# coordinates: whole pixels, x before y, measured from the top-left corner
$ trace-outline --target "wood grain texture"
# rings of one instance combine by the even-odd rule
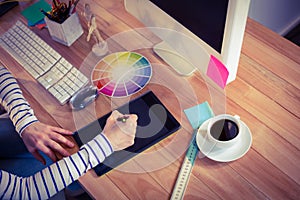
[[[77,10],[85,32],[70,48],[55,42],[50,38],[47,29],[41,30],[35,28],[31,29],[41,37],[75,66],[89,77],[94,66],[101,58],[97,57],[90,52],[94,41],[86,42],[87,26],[82,15],[84,3],[89,3],[96,16],[97,24],[102,35],[108,42],[110,52],[124,51],[128,50],[140,53],[148,58],[153,68],[153,75],[149,83],[142,91],[128,98],[112,99],[102,95],[84,110],[73,112],[68,105],[60,106],[52,96],[40,85],[13,59],[0,47],[0,61],[15,75],[24,91],[26,97],[34,109],[36,114],[41,121],[62,127],[73,131],[82,127],[141,94],[151,89],[172,113],[182,126],[180,130],[119,167],[100,177],[91,170],[79,180],[88,193],[95,199],[169,199],[171,194],[193,131],[183,111],[202,102],[207,101],[211,106],[215,114],[225,113],[238,114],[251,130],[253,139],[251,148],[245,156],[233,162],[221,163],[199,156],[196,160],[185,195],[185,199],[298,199],[300,195],[300,134],[300,103],[299,91],[300,87],[300,48],[275,33],[248,18],[237,77],[236,80],[222,90],[208,78],[199,72],[189,77],[182,77],[177,74],[157,56],[153,52],[151,47],[160,40],[124,9],[123,0],[108,1],[83,0],[79,2]],[[33,2],[21,2],[19,7],[0,18],[0,34],[4,33],[19,19],[26,22],[19,12]]]

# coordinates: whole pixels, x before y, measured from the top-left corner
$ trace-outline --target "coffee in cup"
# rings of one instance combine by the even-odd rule
[[[214,143],[217,147],[224,148],[230,147],[238,141],[240,137],[240,128],[241,130],[240,124],[240,120],[238,116],[234,116],[226,114],[222,114],[214,117],[209,121],[207,131],[207,135],[209,140]]]

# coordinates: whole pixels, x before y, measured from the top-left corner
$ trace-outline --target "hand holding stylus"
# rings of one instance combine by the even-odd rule
[[[134,144],[134,140],[136,132],[137,122],[138,117],[134,114],[124,115],[119,112],[115,110],[115,111],[112,112],[111,116],[107,119],[106,124],[103,130],[104,135],[107,137],[110,142],[112,146],[114,151],[122,150],[123,149],[128,147]]]

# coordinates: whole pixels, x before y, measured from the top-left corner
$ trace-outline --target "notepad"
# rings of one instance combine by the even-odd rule
[[[45,18],[44,14],[42,14],[40,10],[42,9],[47,12],[51,10],[51,6],[46,2],[44,0],[40,0],[39,2],[33,4],[22,11],[21,14],[28,20],[28,24],[30,25],[34,25],[38,23],[39,22]]]
[[[179,122],[175,118],[167,109],[152,91],[148,91],[148,92],[141,96],[118,108],[118,111],[124,114],[138,114],[137,129],[134,145],[127,148],[123,150],[115,152],[107,158],[106,158],[104,162],[95,167],[94,169],[97,175],[100,176],[106,173],[119,165],[150,147],[163,139],[167,137],[176,131],[181,127]],[[75,140],[79,146],[85,144],[102,131],[103,127],[105,126],[106,120],[111,114],[110,112],[102,117],[83,128],[75,132],[74,135]]]

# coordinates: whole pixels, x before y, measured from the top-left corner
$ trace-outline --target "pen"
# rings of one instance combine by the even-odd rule
[[[69,3],[67,8],[66,11],[67,14],[70,15],[70,10],[72,5],[71,0],[69,0]]]
[[[58,7],[60,3],[58,0],[53,0],[52,6],[54,7],[52,8],[58,8]]]
[[[75,9],[79,1],[80,0],[76,0],[71,6],[70,10],[69,11],[69,15],[70,15],[75,12]]]
[[[126,122],[129,117],[130,116],[125,116],[117,118],[117,121],[119,121],[123,123],[127,123]]]
[[[47,17],[51,20],[53,20],[53,19],[52,15],[46,12],[42,9],[39,10]]]

